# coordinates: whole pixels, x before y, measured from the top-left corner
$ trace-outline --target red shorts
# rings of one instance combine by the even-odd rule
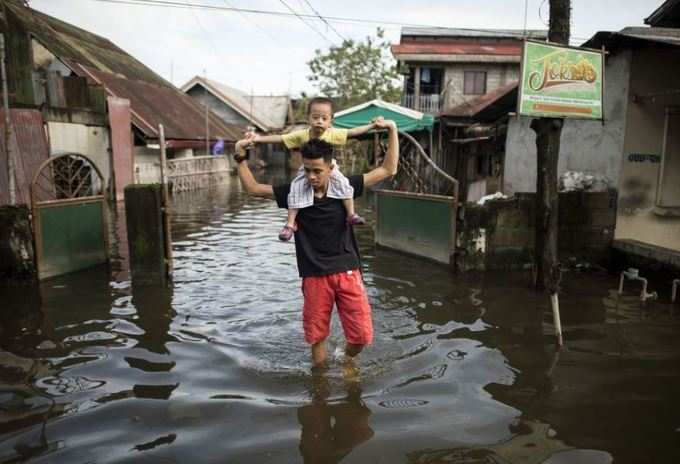
[[[357,269],[344,272],[321,276],[304,277],[302,283],[302,291],[304,296],[303,319],[303,325],[306,341],[311,344],[315,344],[328,338],[333,304],[336,304],[347,343],[364,345],[371,343],[373,334],[371,315],[371,310],[364,287],[361,274]]]

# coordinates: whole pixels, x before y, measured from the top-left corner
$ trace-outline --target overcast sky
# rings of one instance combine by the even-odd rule
[[[255,94],[297,94],[302,90],[314,93],[314,88],[307,80],[308,70],[307,63],[314,55],[315,49],[325,49],[341,42],[340,36],[360,40],[367,35],[373,35],[379,22],[446,27],[523,29],[526,0],[344,0],[169,0],[174,2],[287,12],[286,4],[298,13],[313,14],[312,7],[323,16],[372,20],[377,24],[352,23],[329,20],[331,28],[320,20],[307,19],[311,26],[294,16],[288,17],[228,11],[212,11],[198,8],[184,9],[107,3],[95,0],[30,0],[30,5],[36,9],[107,38],[179,87],[193,76],[206,71],[208,77]],[[638,26],[664,0],[572,0],[572,35],[575,44],[580,44],[599,30],[618,30],[626,26]],[[546,28],[548,13],[547,0],[528,0],[527,27],[531,29]],[[383,23],[388,39],[394,43],[399,42],[400,26]]]

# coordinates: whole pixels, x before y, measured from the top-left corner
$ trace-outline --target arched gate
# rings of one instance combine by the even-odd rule
[[[41,164],[34,176],[31,185],[31,194],[38,275],[40,280],[108,262],[108,253],[106,214],[106,204],[103,193],[104,188],[102,175],[96,166],[88,157],[78,154],[64,154],[49,158]]]

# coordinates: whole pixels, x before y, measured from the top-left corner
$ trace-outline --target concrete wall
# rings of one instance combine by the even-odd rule
[[[109,132],[108,128],[97,126],[88,126],[81,124],[77,124],[57,122],[47,122],[48,127],[51,155],[58,154],[65,152],[85,155],[93,161],[101,172],[104,179],[104,188],[108,188],[111,170],[110,164],[111,162]]]
[[[664,211],[656,209],[658,179],[660,167],[665,157],[680,157],[677,145],[668,153],[663,153],[663,143],[667,108],[680,106],[680,94],[660,95],[654,98],[646,98],[634,101],[631,95],[646,95],[678,89],[678,76],[680,72],[680,51],[656,47],[634,50],[631,77],[631,93],[629,100],[620,186],[616,239],[632,239],[645,243],[680,251],[680,217],[661,215]],[[676,183],[680,177],[680,166],[676,163],[668,166],[675,171],[674,177]],[[671,128],[672,133],[676,133],[680,128]]]
[[[625,130],[630,88],[630,78],[631,52],[622,52],[608,56],[606,61],[605,78],[605,124],[595,121],[566,119],[562,133],[560,158],[558,168],[559,176],[567,171],[579,171],[607,176],[611,182],[610,186],[616,188],[619,182]],[[503,192],[510,195],[519,192],[536,192],[536,155],[535,132],[530,128],[531,118],[514,118],[509,120],[503,178]]]
[[[248,120],[229,106],[224,104],[224,103],[209,92],[207,93],[201,88],[195,86],[186,93],[188,94],[203,106],[205,106],[206,99],[210,110],[221,118],[225,123],[236,124],[245,126],[249,124]]]
[[[483,71],[487,72],[487,76],[486,91],[487,93],[512,81],[517,81],[519,78],[519,63],[481,63],[477,64],[465,63],[450,65],[446,67],[444,77],[445,92],[444,109],[452,108],[461,104],[479,97],[479,95],[464,95],[464,75],[465,71]]]
[[[160,170],[160,150],[158,149],[147,148],[146,146],[136,146],[132,149],[134,150],[135,170],[135,183],[157,183],[161,181]]]
[[[534,214],[535,194],[519,194],[512,199],[491,201],[483,205],[466,204],[458,236],[458,252],[456,260],[457,267],[462,270],[519,269],[531,265],[534,245]],[[559,226],[558,236],[560,259],[564,262],[569,262],[573,258],[580,261],[603,263],[607,261],[613,237],[616,217],[616,194],[612,191],[594,193],[578,192],[560,193]]]

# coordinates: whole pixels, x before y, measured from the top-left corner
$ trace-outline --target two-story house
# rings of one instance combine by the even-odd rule
[[[400,43],[392,45],[391,49],[404,75],[404,84],[402,105],[423,112],[435,114],[468,102],[518,79],[520,68],[522,41],[524,37],[540,40],[547,39],[547,31],[536,31],[480,29],[481,30],[446,28],[403,28]]]

